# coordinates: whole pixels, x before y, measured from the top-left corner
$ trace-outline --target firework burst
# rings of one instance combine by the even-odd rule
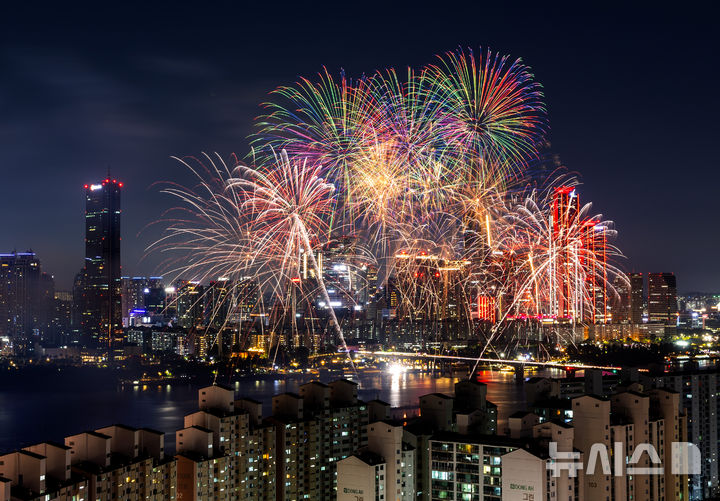
[[[439,56],[435,63],[415,71],[382,70],[354,81],[342,74],[336,79],[326,70],[314,80],[306,79],[274,91],[251,139],[253,167],[234,162],[229,167],[218,158],[204,157],[208,167],[183,162],[201,180],[193,191],[174,186],[164,190],[182,203],[174,216],[168,218],[168,234],[154,246],[178,255],[170,268],[177,274],[204,280],[214,276],[257,277],[263,290],[270,290],[279,304],[288,299],[288,284],[306,280],[308,266],[315,285],[298,292],[308,304],[331,304],[319,255],[327,244],[348,233],[360,240],[358,261],[379,266],[382,288],[396,290],[400,308],[411,319],[453,319],[466,322],[471,333],[474,321],[491,321],[482,352],[493,347],[509,320],[521,318],[553,318],[604,323],[612,278],[623,274],[610,263],[621,253],[608,242],[615,234],[612,223],[590,213],[591,205],[579,206],[576,199],[560,203],[577,182],[552,173],[539,182],[531,168],[539,159],[547,124],[541,89],[526,64],[495,53],[459,50]],[[338,338],[346,345],[332,306],[327,309]]]
[[[305,292],[305,300],[319,292],[329,304],[321,269],[315,257],[318,248],[330,239],[330,223],[335,202],[335,188],[321,177],[319,167],[310,165],[305,161],[294,164],[282,150],[272,168],[258,169],[237,163],[231,168],[219,157],[205,156],[205,161],[194,167],[190,161],[178,159],[198,178],[199,184],[194,190],[172,185],[163,191],[179,200],[180,204],[167,219],[167,234],[151,247],[170,253],[174,257],[165,264],[169,274],[190,277],[201,283],[223,276],[234,288],[248,277],[257,278],[261,290],[270,290],[280,304],[287,298],[288,288],[298,281],[304,263],[309,261],[317,286]],[[340,342],[346,347],[342,330],[331,308],[330,316]],[[237,305],[226,306],[228,320],[237,314]]]

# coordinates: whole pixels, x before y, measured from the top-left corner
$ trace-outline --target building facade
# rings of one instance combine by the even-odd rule
[[[672,326],[676,325],[677,317],[677,294],[676,279],[673,273],[648,273],[648,319],[649,323],[662,324]]]
[[[85,185],[85,260],[82,272],[81,318],[83,331],[87,341],[106,347],[110,353],[114,343],[122,342],[121,259],[121,194],[123,183],[108,178],[98,183]]]

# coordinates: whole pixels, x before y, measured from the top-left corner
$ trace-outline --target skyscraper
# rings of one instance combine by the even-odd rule
[[[581,263],[585,269],[586,277],[588,284],[589,301],[584,315],[586,320],[592,323],[607,323],[608,319],[607,304],[607,293],[606,289],[607,279],[607,227],[593,218],[583,222],[583,244],[587,251],[582,258],[586,261]]]
[[[52,300],[54,293],[54,285],[52,276],[42,273],[40,262],[35,253],[31,251],[0,254],[0,336],[6,336],[11,339],[16,348],[22,349],[32,345],[31,341],[39,341],[46,335],[51,314]]]
[[[122,314],[123,324],[127,326],[131,324],[130,319],[133,310],[140,309],[144,309],[144,296],[143,292],[148,286],[148,282],[146,277],[121,277],[121,294]]]
[[[649,323],[671,325],[675,325],[677,320],[677,301],[676,278],[673,273],[648,273],[648,319]]]
[[[555,296],[553,301],[558,317],[567,318],[575,318],[577,314],[577,300],[574,286],[575,264],[572,260],[568,249],[569,233],[571,228],[576,225],[579,211],[579,198],[574,187],[570,186],[562,186],[555,189],[552,202],[552,227],[554,244],[558,250],[554,271],[555,279],[555,286],[553,292]]]
[[[108,178],[98,183],[85,185],[86,208],[85,213],[86,228],[85,247],[86,251],[83,271],[82,318],[83,331],[89,341],[106,346],[110,350],[114,341],[122,338],[121,265],[120,245],[121,191],[123,184],[114,179]]]
[[[629,273],[630,285],[630,320],[632,324],[638,324],[642,323],[643,309],[643,283],[644,281],[642,273]]]
[[[177,311],[178,324],[182,327],[191,330],[202,326],[204,319],[204,305],[205,287],[196,282],[178,281],[175,285],[176,292],[175,307]]]
[[[620,273],[615,278],[613,282],[613,287],[616,293],[614,298],[612,298],[613,307],[611,315],[611,321],[615,324],[624,324],[631,323],[631,315],[630,311],[631,307],[631,291],[629,277],[624,273]]]

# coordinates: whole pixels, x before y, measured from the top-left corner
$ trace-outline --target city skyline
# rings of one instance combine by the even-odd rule
[[[0,198],[0,501],[192,500],[197,501],[484,501],[698,501],[720,498],[720,262],[715,254],[720,238],[712,229],[720,174],[714,147],[720,132],[714,11],[694,5],[527,2],[497,3],[247,2],[81,2],[14,3],[0,13],[0,148],[4,175]]]
[[[668,109],[687,123],[700,123],[691,133],[675,129],[672,142],[661,138],[657,114],[663,93],[673,87],[675,77],[657,76],[645,84],[632,78],[641,68],[653,75],[680,56],[701,61],[704,33],[678,21],[680,32],[699,42],[687,47],[668,44],[668,12],[654,11],[642,26],[632,24],[646,14],[635,6],[621,16],[600,11],[590,20],[585,13],[555,8],[519,13],[517,26],[503,12],[481,11],[498,23],[483,22],[477,34],[458,36],[454,30],[438,30],[435,38],[418,42],[412,50],[392,41],[407,31],[378,38],[365,51],[350,43],[332,50],[310,33],[304,39],[315,49],[304,55],[286,51],[290,35],[275,27],[276,45],[262,50],[250,42],[237,57],[249,73],[232,64],[230,44],[214,57],[180,38],[173,28],[163,24],[155,33],[127,32],[122,21],[128,13],[118,12],[117,19],[103,24],[111,38],[93,50],[79,46],[99,28],[79,28],[73,41],[63,37],[63,28],[43,26],[42,18],[29,30],[22,11],[14,26],[4,31],[2,61],[10,70],[0,87],[8,101],[9,120],[1,140],[7,163],[17,170],[5,187],[22,186],[56,208],[50,213],[35,203],[7,221],[0,241],[3,251],[34,249],[61,289],[68,290],[75,272],[82,263],[82,184],[108,170],[126,182],[125,194],[123,275],[151,275],[158,272],[156,258],[142,260],[144,246],[153,240],[152,229],[136,235],[158,218],[168,202],[152,185],[183,174],[169,157],[216,150],[223,155],[245,152],[251,122],[267,92],[276,86],[294,82],[298,75],[312,76],[325,65],[336,76],[343,67],[354,74],[369,73],[383,65],[396,67],[431,62],[431,54],[454,49],[459,44],[487,47],[524,59],[543,85],[552,122],[550,137],[554,149],[570,170],[582,172],[586,199],[595,201],[595,208],[617,223],[620,235],[618,244],[628,257],[625,269],[646,272],[674,270],[681,291],[714,289],[718,274],[709,243],[689,244],[704,236],[702,215],[709,209],[711,178],[701,183],[673,172],[679,163],[706,165],[714,159],[704,153],[705,137],[713,137],[712,123],[702,124],[715,102],[702,103],[706,113],[700,113],[701,91],[687,97],[690,106]],[[2,200],[5,215],[28,199],[26,189],[7,189]],[[579,43],[573,50],[563,48],[563,36],[552,33],[558,27],[567,28]],[[617,28],[619,37],[598,42],[597,31],[607,24]],[[54,35],[60,42],[55,48],[28,52],[31,47]],[[227,35],[208,35],[209,28],[201,28],[211,48],[226,41]],[[165,13],[150,10],[140,23],[143,27]],[[30,149],[19,137],[36,137],[38,146]],[[308,21],[308,27],[328,22],[327,14]],[[72,118],[77,126],[70,131],[56,125]],[[577,32],[584,21],[590,23],[592,36]],[[41,160],[36,151],[52,151],[57,158]],[[246,27],[239,40],[251,39],[256,28]],[[530,14],[538,14],[544,23],[528,24]],[[110,39],[120,34],[129,44],[121,46]],[[100,61],[108,54],[113,55],[113,67]],[[130,68],[137,79],[121,77]],[[20,164],[38,167],[20,172]],[[617,50],[624,46],[635,48],[626,53]],[[184,102],[176,111],[170,102]],[[180,6],[174,16],[188,13]],[[573,68],[578,60],[585,72]],[[685,200],[673,193],[689,193]],[[43,91],[43,101],[33,100]],[[700,78],[692,72],[684,78]],[[19,115],[23,103],[27,115]]]

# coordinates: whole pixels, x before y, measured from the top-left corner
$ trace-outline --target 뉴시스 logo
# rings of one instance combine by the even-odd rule
[[[645,443],[639,444],[628,457],[625,453],[625,444],[621,442],[614,442],[612,452],[613,464],[611,468],[610,452],[604,443],[597,443],[592,445],[586,459],[586,469],[581,459],[581,453],[576,451],[562,452],[557,450],[557,442],[549,442],[549,453],[552,460],[546,464],[546,468],[551,471],[553,477],[559,477],[562,471],[568,471],[568,476],[576,477],[579,470],[585,469],[585,474],[593,476],[599,462],[602,475],[663,475],[667,465],[663,465],[661,458],[653,444]],[[696,475],[701,473],[701,454],[699,449],[695,444],[688,442],[672,442],[671,447],[671,458],[670,473],[681,475]],[[649,466],[642,465],[644,455],[649,459]]]

